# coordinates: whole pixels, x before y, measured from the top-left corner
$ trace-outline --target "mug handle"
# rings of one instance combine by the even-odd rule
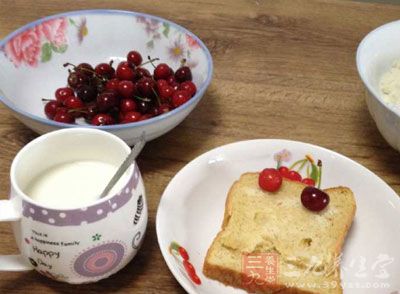
[[[33,266],[27,263],[25,258],[21,255],[0,255],[0,271],[25,271],[32,270]],[[0,200],[0,221],[19,221],[21,218],[21,213],[15,208],[14,203],[10,200]]]

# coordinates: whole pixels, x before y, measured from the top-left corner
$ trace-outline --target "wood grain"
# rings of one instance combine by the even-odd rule
[[[166,267],[157,244],[155,228],[155,213],[163,190],[175,173],[193,158],[210,149],[234,141],[258,138],[282,138],[308,142],[330,148],[357,161],[373,171],[400,193],[400,154],[390,148],[379,133],[367,110],[364,100],[363,87],[358,77],[355,65],[355,52],[358,44],[365,34],[376,27],[399,17],[400,7],[380,4],[371,4],[343,1],[312,1],[308,0],[264,1],[238,1],[185,0],[163,1],[128,0],[106,1],[98,0],[60,1],[1,0],[0,5],[0,38],[22,25],[41,17],[69,10],[96,8],[108,8],[132,10],[154,14],[170,19],[186,27],[198,35],[208,46],[214,59],[215,71],[212,84],[200,104],[184,122],[168,134],[148,144],[139,159],[147,190],[149,206],[149,224],[146,238],[143,248],[133,262],[115,276],[93,285],[71,286],[51,281],[35,273],[0,273],[0,293],[109,293],[184,293]],[[8,175],[11,161],[19,149],[36,136],[13,117],[2,105],[0,111],[0,190],[4,199],[9,188]],[[17,253],[9,224],[0,224],[0,254]]]

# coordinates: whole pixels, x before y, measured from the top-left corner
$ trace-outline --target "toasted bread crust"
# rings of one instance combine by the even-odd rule
[[[277,284],[270,284],[264,283],[260,285],[256,285],[255,283],[251,283],[252,287],[246,288],[243,285],[242,281],[250,278],[243,273],[237,272],[228,268],[222,267],[205,262],[204,264],[203,271],[204,275],[212,279],[218,280],[227,286],[230,286],[243,289],[251,293],[269,294],[273,294],[277,293],[282,294],[313,294],[315,293],[304,290],[296,288],[288,288],[283,285]]]
[[[232,185],[228,193],[225,204],[225,210],[221,230],[216,236],[208,250],[204,261],[203,270],[204,275],[208,277],[219,281],[228,286],[232,286],[253,292],[263,294],[275,293],[296,294],[313,294],[318,292],[313,292],[298,288],[289,288],[281,284],[275,284],[263,283],[260,285],[253,283],[251,288],[244,287],[242,281],[247,278],[244,273],[236,271],[226,267],[212,264],[208,261],[213,249],[213,245],[223,232],[229,222],[232,212],[232,203],[233,193],[243,177],[251,175],[252,176],[258,175],[258,173],[245,173]],[[337,241],[335,248],[336,257],[340,255],[345,239],[350,228],[355,214],[356,208],[355,201],[351,208],[351,216],[340,234],[340,238]],[[336,187],[323,190],[329,195],[336,194],[354,197],[353,193],[349,188],[343,187]],[[338,265],[337,269],[338,273],[337,288],[337,293],[343,293],[343,290],[340,284],[340,266]]]

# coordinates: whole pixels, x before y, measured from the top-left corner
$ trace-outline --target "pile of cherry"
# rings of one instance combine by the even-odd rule
[[[114,70],[112,63],[100,63],[93,68],[89,63],[82,63],[76,66],[69,63],[63,65],[69,68],[68,86],[57,89],[55,93],[55,100],[42,99],[46,102],[44,109],[46,116],[54,121],[66,123],[74,123],[76,118],[82,117],[89,123],[93,125],[109,125],[121,123],[130,123],[145,120],[167,112],[184,104],[194,96],[197,90],[195,85],[192,81],[192,74],[190,68],[184,65],[185,61],[183,60],[181,66],[174,72],[170,66],[164,63],[153,65],[158,58],[152,59],[148,56],[148,61],[144,62],[139,52],[131,50],[127,55],[127,61],[120,62]],[[150,63],[155,68],[153,74],[142,66]]]

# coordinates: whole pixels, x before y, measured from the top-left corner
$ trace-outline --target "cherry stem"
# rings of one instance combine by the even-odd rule
[[[152,90],[154,94],[155,94],[158,105],[159,107],[161,105],[161,101],[159,95],[157,93],[154,89],[153,87]]]
[[[93,74],[95,78],[96,78],[103,82],[107,82],[108,80],[108,79],[104,77],[99,75],[93,70],[92,70],[85,68],[81,68],[80,71],[85,71]],[[77,68],[77,66],[71,63],[68,62],[63,64],[64,67],[71,66],[76,70]],[[112,60],[111,62],[110,66],[112,64]],[[70,73],[70,68],[69,71]]]
[[[322,176],[322,161],[320,160],[319,159],[317,163],[318,169],[318,188],[319,190],[321,186]]]
[[[57,100],[48,99],[44,98],[40,99],[44,102],[56,101]]]
[[[68,113],[80,112],[81,113],[87,113],[87,109],[85,108],[75,108],[74,109],[70,109],[69,108]]]
[[[114,60],[110,60],[109,63],[110,66],[112,66],[114,62]]]
[[[137,99],[145,102],[151,102],[151,99],[145,98],[138,96],[133,96]]]
[[[63,66],[63,67],[72,66],[75,70],[77,66],[71,63],[67,62],[68,63],[64,63]]]
[[[149,57],[148,55],[148,59],[151,64],[155,69],[156,67],[151,59],[150,55]]]
[[[141,68],[144,64],[145,65],[149,63],[153,64],[152,63],[152,62],[161,60],[158,58],[154,58],[152,59],[151,59],[139,65]]]
[[[281,160],[278,160],[277,163],[277,168],[275,169],[279,169],[281,166]]]
[[[181,67],[184,66],[187,60],[184,58],[181,60]]]

